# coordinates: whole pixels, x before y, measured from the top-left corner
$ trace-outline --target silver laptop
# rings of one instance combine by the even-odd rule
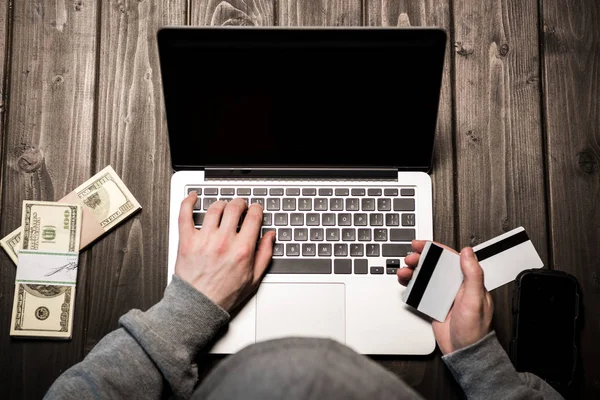
[[[436,348],[430,321],[401,302],[402,288],[395,273],[411,250],[411,239],[432,239],[432,189],[430,172],[444,58],[446,35],[443,30],[430,28],[197,28],[165,27],[157,33],[173,170],[171,182],[168,267],[169,281],[174,271],[178,241],[177,218],[181,202],[191,189],[199,193],[193,216],[199,230],[208,206],[219,199],[241,198],[264,205],[263,232],[276,230],[273,260],[255,296],[234,317],[228,327],[209,350],[214,353],[232,353],[255,342],[290,336],[328,337],[336,340],[363,354],[429,354]]]

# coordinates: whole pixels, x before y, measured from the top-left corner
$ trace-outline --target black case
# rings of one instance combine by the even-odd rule
[[[578,361],[578,345],[577,347],[579,313],[580,307],[580,293],[578,281],[575,277],[565,272],[561,271],[542,269],[531,269],[522,271],[516,278],[516,285],[513,294],[512,304],[513,324],[513,339],[510,343],[509,355],[514,366],[517,367],[517,352],[519,341],[518,334],[520,330],[519,321],[519,306],[521,299],[522,282],[524,277],[530,275],[551,275],[570,280],[575,284],[576,297],[575,301],[576,307],[575,315],[573,321],[575,334],[573,341],[574,362],[570,377],[560,382],[546,381],[564,396],[566,396],[574,379]]]

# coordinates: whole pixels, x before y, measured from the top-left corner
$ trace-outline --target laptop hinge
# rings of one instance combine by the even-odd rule
[[[398,170],[394,168],[306,168],[207,168],[205,170],[205,175],[206,179],[294,179],[342,180],[398,180]]]

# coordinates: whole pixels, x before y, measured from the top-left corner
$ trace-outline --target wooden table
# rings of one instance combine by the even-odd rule
[[[8,336],[16,269],[4,253],[0,251],[0,392],[6,398],[40,398],[57,376],[84,357],[103,336],[117,327],[118,318],[132,308],[146,309],[160,300],[167,278],[167,221],[171,168],[155,38],[158,27],[165,25],[200,25],[441,26],[449,33],[434,160],[434,239],[457,248],[478,243],[520,225],[525,227],[546,266],[574,274],[581,284],[584,306],[578,384],[581,397],[600,398],[600,212],[600,102],[600,4],[595,0],[568,1],[508,0],[497,1],[451,0],[230,0],[109,1],[91,0],[1,0],[0,5],[0,61],[1,236],[19,226],[23,199],[54,200],[61,197],[110,163],[143,206],[144,210],[81,254],[73,339],[66,342],[14,340]],[[436,353],[426,357],[381,357],[377,359],[428,398],[456,397],[462,394]],[[510,306],[513,283],[495,291],[495,328],[505,348],[512,335]]]

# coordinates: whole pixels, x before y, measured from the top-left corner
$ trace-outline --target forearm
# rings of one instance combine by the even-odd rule
[[[99,342],[84,360],[71,368],[61,375],[47,393],[46,398],[161,398],[163,394],[171,392],[177,397],[186,398],[191,395],[198,378],[198,373],[195,359],[201,350],[229,320],[229,315],[203,295],[175,275],[162,300],[146,312],[132,310],[119,320],[121,328],[109,334]]]
[[[442,358],[465,393],[468,398],[478,399],[482,398],[489,399],[562,399],[562,396],[549,385],[538,377],[532,374],[519,374],[515,369],[506,353],[499,343],[493,331],[477,343],[444,356]]]

